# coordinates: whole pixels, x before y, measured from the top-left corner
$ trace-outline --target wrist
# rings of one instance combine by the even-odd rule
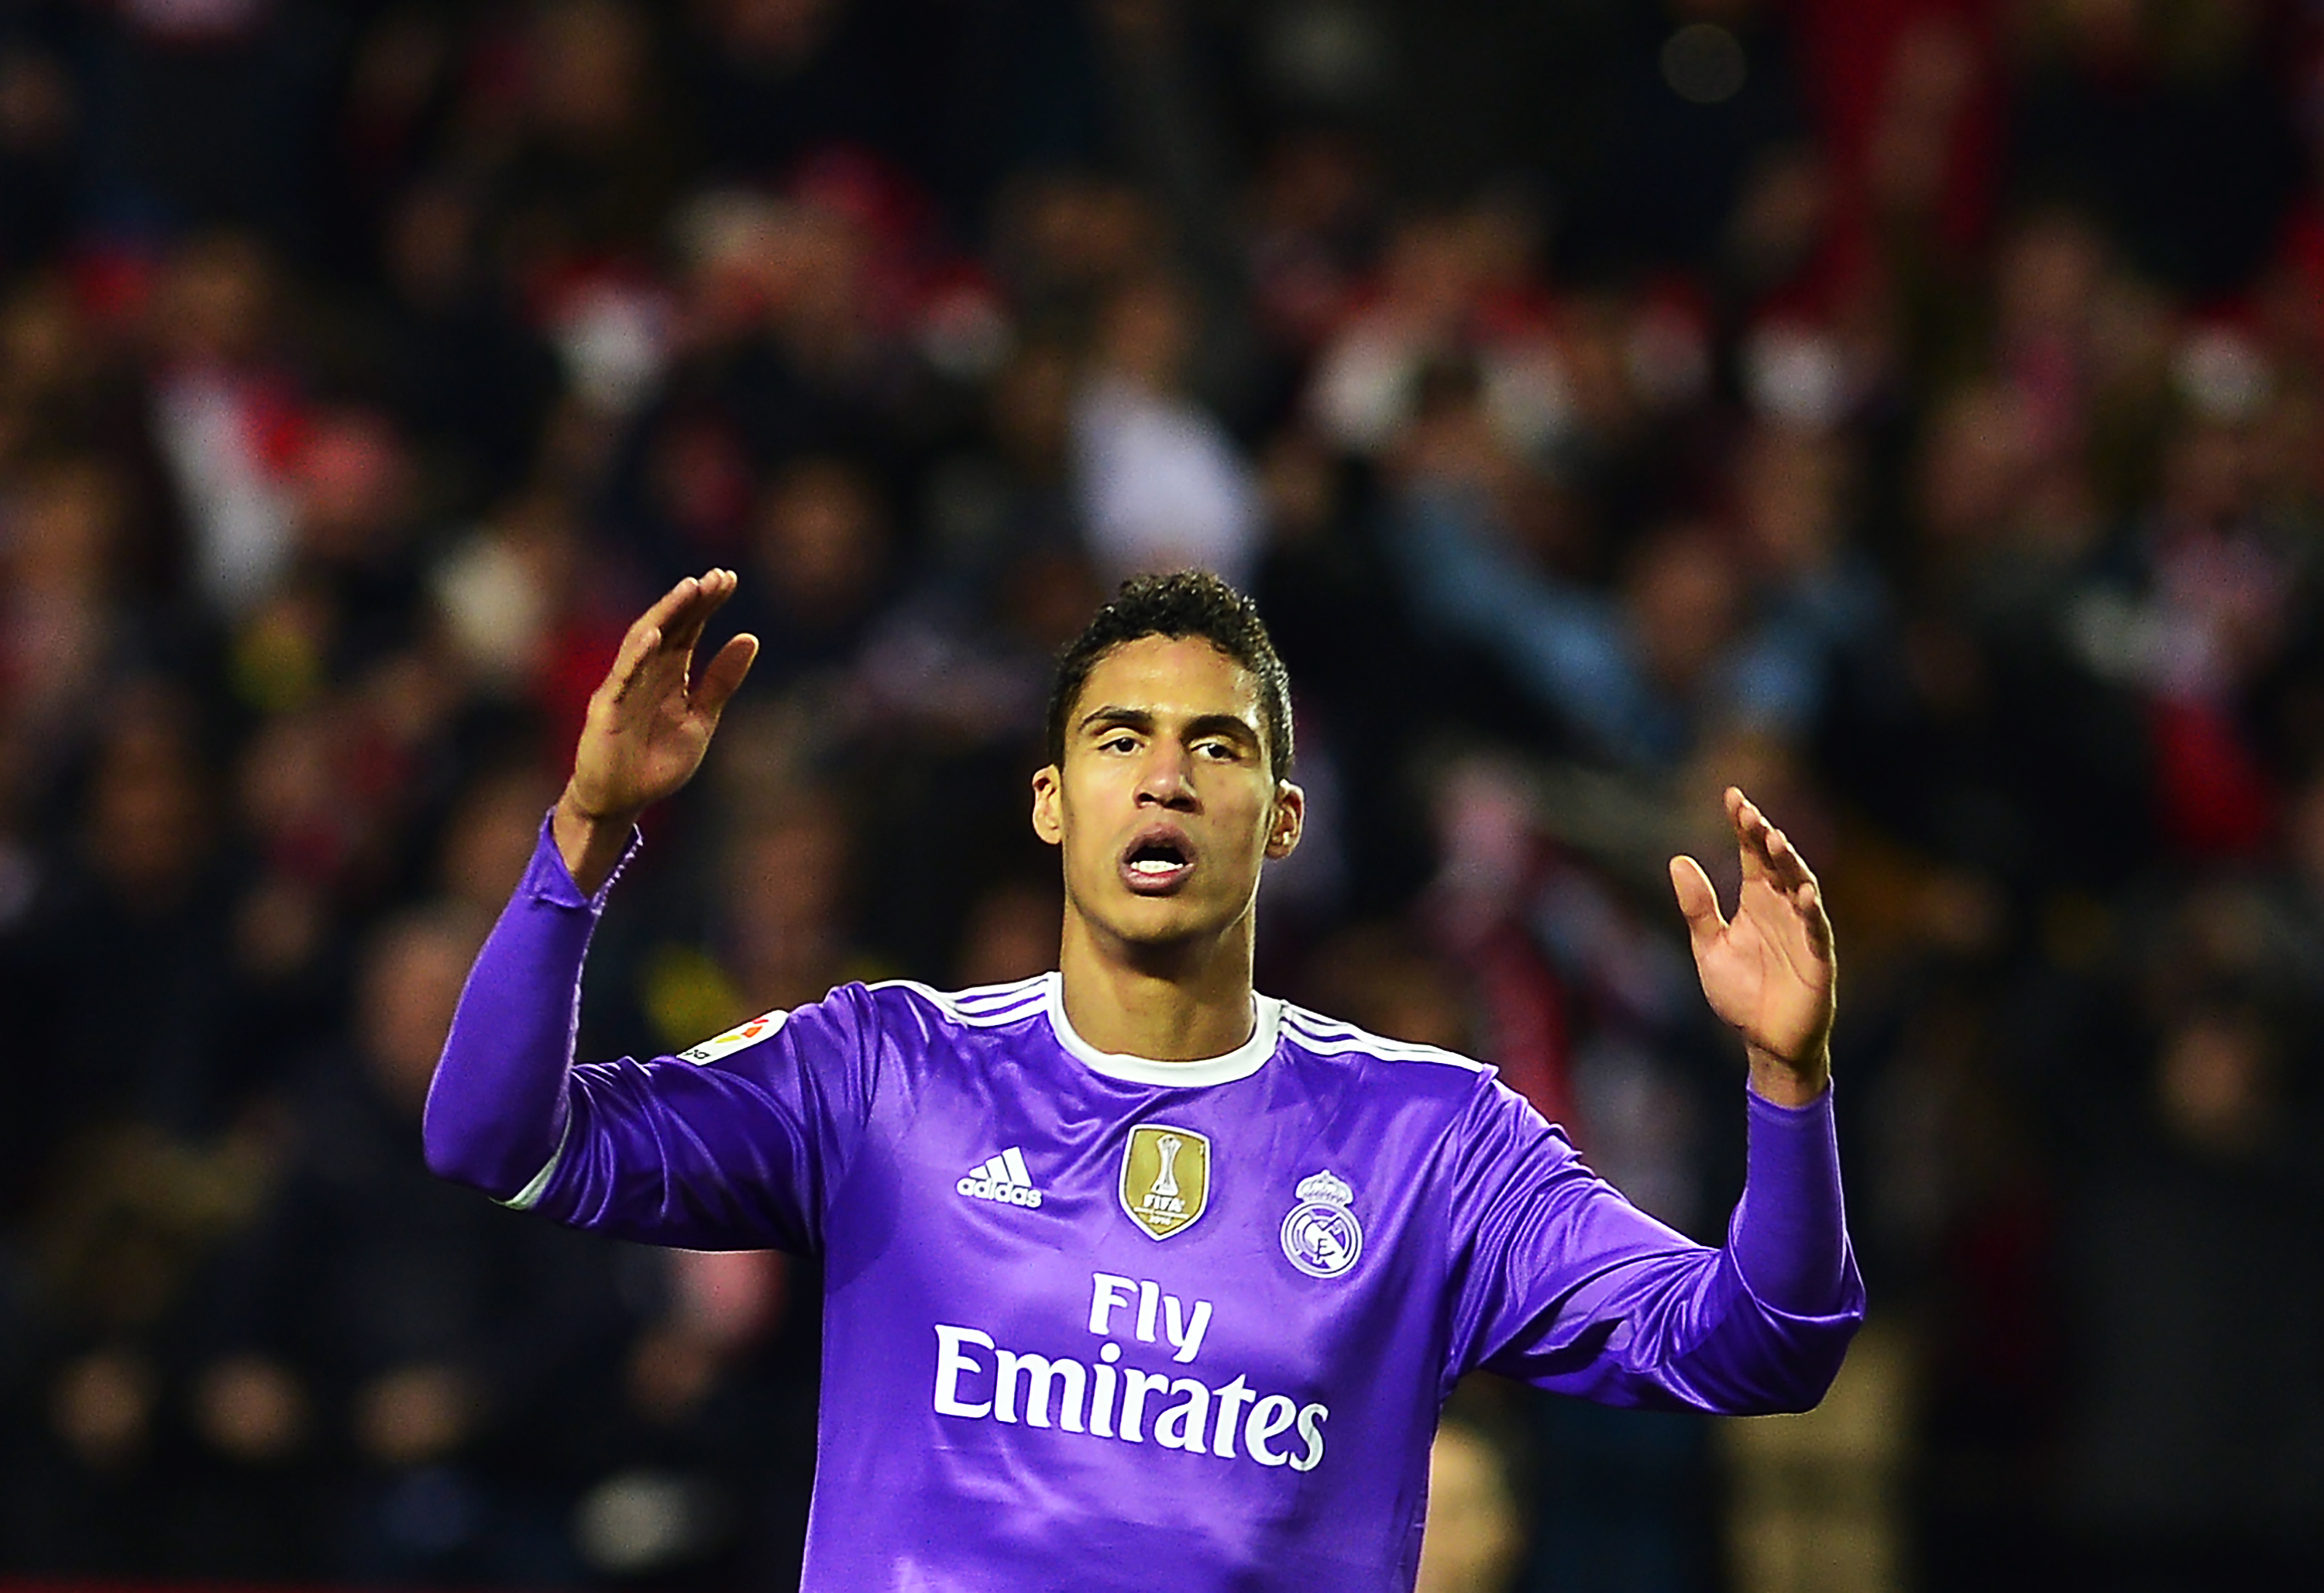
[[[1812,1104],[1830,1088],[1831,1077],[1829,1046],[1821,1044],[1806,1056],[1795,1060],[1753,1043],[1748,1049],[1750,1089],[1766,1100],[1778,1106],[1796,1108]]]
[[[636,822],[643,807],[616,808],[586,800],[579,790],[577,777],[569,780],[558,799],[556,810],[560,818],[568,818],[577,825],[608,828],[624,832]]]
[[[594,895],[610,875],[626,850],[638,816],[637,811],[608,812],[594,810],[567,786],[556,804],[551,820],[551,834],[568,872],[585,895]]]

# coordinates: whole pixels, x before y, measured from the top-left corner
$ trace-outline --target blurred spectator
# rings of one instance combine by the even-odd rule
[[[2022,46],[2029,59],[2017,91],[2015,164],[2022,187],[2089,205],[2125,239],[2145,268],[2199,292],[2244,282],[2268,248],[2295,176],[2297,155],[2283,102],[2264,87],[2264,12],[2240,6],[2039,4],[2024,7]]]
[[[523,875],[537,843],[544,818],[558,793],[557,778],[541,768],[517,764],[484,773],[454,804],[437,857],[435,889],[438,895],[483,915],[497,915]]]
[[[466,184],[448,180],[417,183],[400,198],[386,218],[381,253],[392,333],[384,386],[398,416],[431,454],[456,494],[477,498],[512,489],[526,471],[545,411],[556,394],[557,372],[546,341],[523,316],[513,285],[495,273],[485,231],[490,209]]]
[[[234,225],[260,227],[286,244],[300,233],[312,171],[306,163],[322,120],[330,42],[321,16],[273,0],[134,0],[107,13],[96,29],[88,134],[92,203],[103,220],[131,233],[160,226]]]
[[[1443,636],[1468,641],[1489,652],[1525,693],[1591,753],[1624,764],[1668,767],[1711,736],[1737,730],[1796,736],[1816,716],[1820,686],[1806,634],[1757,622],[1732,553],[1713,527],[1680,523],[1652,532],[1632,552],[1619,597],[1563,582],[1551,571],[1516,554],[1488,499],[1465,483],[1422,480],[1410,493],[1400,528],[1399,558],[1420,611]]]
[[[80,716],[130,653],[125,622],[134,605],[122,588],[126,554],[126,505],[97,457],[69,457],[20,474],[15,497],[6,509],[5,597],[0,597],[0,681],[5,681],[10,732],[29,756],[45,764],[70,748],[87,731]]]
[[[84,134],[87,106],[55,48],[61,28],[40,26],[42,20],[19,15],[0,25],[0,269],[22,269],[43,259],[61,237],[69,207],[70,172],[78,138]]]
[[[2147,735],[2135,698],[2076,649],[2071,614],[2100,578],[2102,549],[2078,469],[2043,470],[2030,454],[2034,432],[2022,404],[2006,391],[1982,385],[1959,393],[1932,417],[1913,474],[1920,533],[1892,662],[1903,690],[1859,679],[1847,761],[1864,797],[1939,854],[2032,890],[2052,880],[2116,882],[2143,860],[2152,835]]]
[[[2163,1029],[2144,1096],[2092,1125],[2073,1177],[2065,1221],[2067,1312],[2078,1344],[2060,1479],[2073,1570],[2116,1586],[2191,1589],[2233,1581],[2296,1586],[2324,1570],[2316,1524],[2324,1517],[2324,1478],[2309,1460],[2324,1442],[2324,1387],[2313,1373],[2311,1348],[2324,1330],[2324,1191],[2299,1151],[2309,1107],[2287,1094],[2285,1045],[2261,1012],[2204,1004],[2181,1011]]]
[[[1530,245],[1522,214],[1508,206],[1481,204],[1464,210],[1407,219],[1388,238],[1374,299],[1346,320],[1318,363],[1309,400],[1323,435],[1342,449],[1370,457],[1390,449],[1417,415],[1432,375],[1473,363],[1483,412],[1499,440],[1513,453],[1534,457],[1560,442],[1572,421],[1567,378],[1528,276]]]
[[[152,681],[97,699],[93,750],[75,811],[78,845],[43,875],[11,940],[11,956],[23,967],[16,1084],[42,1127],[41,1157],[97,1125],[134,1121],[189,1138],[224,1127],[252,1090],[254,1059],[238,1053],[239,987],[229,961],[229,888],[221,846],[221,803],[198,718],[180,692]],[[92,1046],[88,1037],[115,1030],[125,1011],[137,1020],[115,1042]]]
[[[807,1468],[796,1444],[814,1425],[810,1329],[803,1344],[794,1320],[792,1263],[773,1252],[710,1253],[674,1251],[625,1255],[659,1283],[659,1309],[635,1339],[618,1382],[618,1413],[594,1447],[607,1472],[581,1496],[573,1517],[573,1534],[583,1560],[595,1573],[626,1583],[713,1588],[735,1584],[774,1585],[797,1575]]]
[[[214,1283],[208,1357],[193,1383],[195,1424],[203,1442],[251,1483],[242,1505],[263,1519],[288,1513],[318,1527],[312,1570],[352,1578],[469,1575],[540,1581],[568,1574],[576,1558],[561,1530],[570,1486],[560,1448],[586,1426],[622,1320],[602,1249],[444,1190],[408,1154],[440,1044],[483,925],[465,913],[441,907],[401,917],[374,934],[362,959],[352,1044],[315,1057],[294,1108],[293,1147],[284,1179],[254,1230],[223,1263]]]
[[[885,508],[865,473],[848,460],[827,457],[803,459],[788,467],[770,484],[758,509],[752,549],[752,593],[735,623],[760,634],[762,651],[754,672],[756,690],[788,690],[822,683],[856,663],[894,588],[894,552]]]
[[[843,813],[831,795],[804,793],[781,810],[749,820],[738,838],[725,897],[734,971],[744,1005],[753,1012],[796,1006],[819,997],[841,981],[848,960],[844,939],[849,841]]]
[[[1179,391],[1191,338],[1190,307],[1178,287],[1164,279],[1148,278],[1125,283],[1107,299],[1101,312],[1095,368],[1085,383],[1074,412],[1079,488],[1093,562],[1110,581],[1144,571],[1200,565],[1247,587],[1259,560],[1259,505],[1249,468],[1222,426]]]
[[[1063,905],[1056,889],[1048,882],[1003,881],[985,892],[971,909],[953,982],[961,988],[1014,982],[1047,971],[1056,962],[1057,920]]]
[[[763,182],[777,181],[809,152],[832,143],[890,145],[905,128],[902,107],[895,102],[901,85],[880,69],[875,31],[862,20],[868,8],[837,0],[707,0],[693,6],[687,54],[687,96],[702,150],[715,174]]]
[[[291,557],[293,509],[280,472],[298,398],[291,375],[277,363],[270,322],[277,312],[273,261],[259,243],[244,234],[217,233],[200,236],[181,245],[166,264],[154,294],[151,399],[155,439],[191,533],[190,567],[194,589],[215,611],[236,616],[266,593]]]

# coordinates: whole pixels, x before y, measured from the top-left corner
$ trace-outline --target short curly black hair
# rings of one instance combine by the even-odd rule
[[[1130,578],[1059,654],[1047,713],[1047,754],[1051,764],[1062,765],[1072,714],[1093,667],[1116,648],[1152,634],[1175,639],[1200,637],[1251,673],[1257,684],[1261,728],[1270,772],[1277,778],[1288,777],[1294,756],[1294,734],[1288,677],[1254,602],[1216,575],[1200,569]]]

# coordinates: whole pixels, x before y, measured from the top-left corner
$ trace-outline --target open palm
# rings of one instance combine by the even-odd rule
[[[730,639],[695,681],[692,677],[692,657],[708,618],[732,596],[739,581],[732,571],[715,570],[680,581],[628,629],[612,668],[589,701],[567,798],[591,820],[625,824],[647,807],[681,789],[699,768],[724,708],[747,673],[757,650],[756,638],[744,634]]]
[[[1742,884],[1734,917],[1722,916],[1712,884],[1699,863],[1687,856],[1672,858],[1670,873],[1680,909],[1686,919],[1702,986],[1716,1015],[1741,1033],[1751,1053],[1754,1087],[1771,1096],[1814,1095],[1829,1076],[1828,1043],[1835,1008],[1836,968],[1831,931],[1819,883],[1790,842],[1738,789],[1729,788],[1724,800],[1742,858]]]

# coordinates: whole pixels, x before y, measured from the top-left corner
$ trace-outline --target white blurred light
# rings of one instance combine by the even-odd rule
[[[659,297],[641,290],[604,283],[577,295],[557,320],[553,338],[578,397],[600,413],[624,415],[641,405],[658,384],[668,358],[669,313]]]
[[[1189,402],[1110,376],[1094,383],[1077,401],[1074,431],[1079,496],[1093,554],[1108,580],[1144,571],[1194,566],[1208,569],[1238,586],[1246,586],[1256,570],[1263,518],[1257,481],[1223,427],[1212,416]]]
[[[535,568],[503,539],[489,534],[471,538],[447,556],[433,574],[434,594],[454,649],[471,668],[491,681],[508,689],[522,684],[538,666],[546,649],[549,604]]]
[[[2195,331],[2181,342],[2173,359],[2173,377],[2182,395],[2205,420],[2233,424],[2252,419],[2265,406],[2272,391],[2272,374],[2264,353],[2246,335],[2227,327],[2212,327]]]
[[[1850,381],[1840,347],[1830,335],[1795,324],[1778,322],[1763,325],[1748,336],[1742,355],[1742,381],[1750,407],[1762,416],[1814,430],[1827,430],[1843,419],[1850,400]]]
[[[710,1532],[709,1514],[698,1486],[667,1473],[641,1470],[618,1474],[588,1491],[576,1508],[574,1535],[584,1560],[594,1569],[611,1575],[634,1575],[652,1571],[691,1558],[706,1546]]]

